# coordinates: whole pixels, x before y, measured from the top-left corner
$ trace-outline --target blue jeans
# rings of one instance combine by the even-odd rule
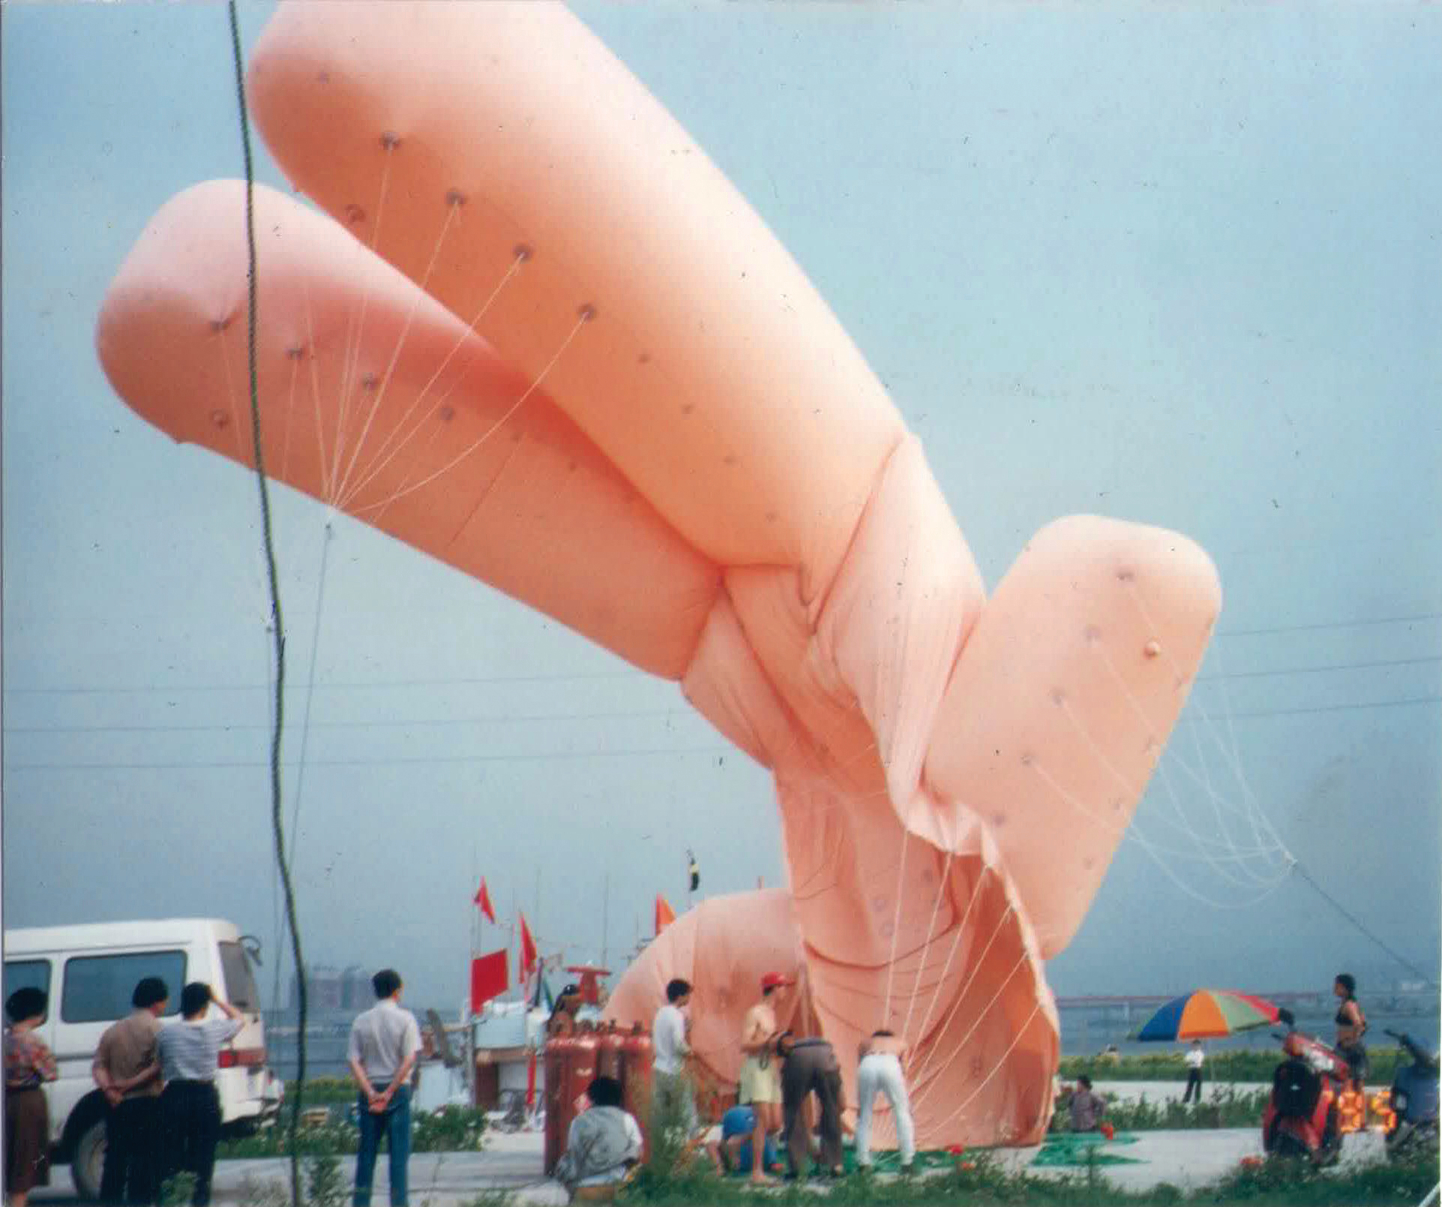
[[[359,1125],[359,1145],[356,1163],[353,1202],[355,1207],[369,1207],[375,1166],[381,1137],[386,1136],[389,1155],[390,1204],[394,1207],[407,1207],[407,1170],[411,1139],[410,1087],[401,1085],[396,1091],[386,1111],[378,1114],[370,1111],[365,1094],[358,1095]],[[387,1088],[386,1083],[375,1083],[374,1088],[381,1093]]]

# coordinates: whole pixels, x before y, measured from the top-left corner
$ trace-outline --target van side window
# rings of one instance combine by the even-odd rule
[[[183,950],[71,958],[66,961],[61,1006],[61,1019],[68,1023],[107,1022],[126,1017],[132,1010],[132,996],[137,982],[147,976],[158,976],[165,981],[171,993],[165,1014],[170,1017],[178,1012],[182,986],[185,982],[186,958]]]
[[[50,987],[50,964],[48,960],[16,960],[4,962],[3,978],[3,1000],[7,1000],[12,993],[21,988],[37,988],[49,995]]]

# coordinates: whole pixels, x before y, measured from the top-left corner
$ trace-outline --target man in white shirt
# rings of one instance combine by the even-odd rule
[[[399,1006],[403,987],[399,973],[385,968],[371,979],[378,1003],[356,1018],[351,1029],[347,1059],[359,1088],[359,1141],[354,1184],[354,1207],[369,1207],[380,1135],[388,1137],[391,1207],[407,1207],[407,1171],[410,1148],[410,1092],[408,1082],[421,1048],[420,1029],[413,1014]]]
[[[689,982],[676,977],[667,984],[667,1003],[659,1009],[653,1021],[654,1081],[653,1114],[656,1108],[666,1111],[680,1111],[688,1137],[695,1127],[696,1115],[691,1085],[685,1071],[685,1064],[692,1051],[688,1042],[690,1019],[681,1012],[690,1002],[693,990]]]
[[[1183,1105],[1191,1100],[1194,1090],[1196,1103],[1200,1103],[1202,1095],[1202,1072],[1205,1056],[1200,1040],[1194,1040],[1185,1057],[1188,1073],[1188,1078],[1182,1101]]]

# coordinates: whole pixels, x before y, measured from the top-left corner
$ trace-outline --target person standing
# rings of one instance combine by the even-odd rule
[[[1184,1105],[1191,1101],[1195,1090],[1195,1101],[1200,1104],[1202,1097],[1203,1068],[1205,1056],[1200,1039],[1193,1041],[1185,1056],[1185,1060],[1188,1071],[1187,1081],[1182,1101]]]
[[[693,991],[690,982],[676,977],[667,984],[667,1003],[658,1009],[653,1022],[652,1033],[654,1053],[654,1083],[653,1104],[665,1112],[675,1112],[683,1120],[688,1137],[695,1130],[696,1114],[692,1089],[685,1072],[686,1061],[692,1053],[689,1043],[690,1019],[681,1012],[689,1005]]]
[[[58,1079],[57,1065],[47,1045],[33,1031],[44,1021],[48,1010],[48,995],[38,988],[26,987],[14,991],[4,1003],[9,1025],[5,1028],[3,1040],[5,1071],[5,1189],[10,1207],[25,1207],[30,1190],[49,1184],[49,1116],[42,1083]]]
[[[755,1109],[756,1126],[752,1139],[753,1153],[764,1153],[767,1135],[780,1131],[782,1094],[775,1045],[779,1031],[775,1009],[784,999],[784,989],[795,983],[778,972],[768,972],[761,979],[762,999],[748,1010],[742,1024],[741,1049],[744,1057],[739,1076],[738,1105],[750,1105]],[[761,1167],[761,1162],[753,1162],[751,1182],[768,1184],[774,1181]]]
[[[371,978],[378,1004],[353,1020],[348,1047],[348,1062],[359,1088],[359,1138],[353,1197],[354,1207],[369,1207],[380,1138],[385,1135],[389,1152],[390,1204],[394,1207],[407,1205],[411,1120],[409,1078],[421,1048],[419,1025],[413,1014],[399,1005],[404,985],[397,971],[385,968]]]
[[[182,1021],[161,1028],[156,1038],[156,1051],[164,1084],[159,1107],[164,1157],[162,1180],[183,1169],[195,1175],[192,1207],[205,1207],[210,1201],[212,1177],[222,1115],[215,1083],[220,1046],[237,1036],[245,1021],[235,1006],[215,997],[209,984],[194,981],[184,986],[181,996]],[[212,1002],[225,1017],[206,1019],[206,1015]]]
[[[915,1154],[914,1126],[903,1071],[905,1042],[884,1028],[860,1044],[857,1082],[859,1105],[856,1133],[856,1163],[859,1171],[871,1169],[870,1139],[875,1098],[878,1093],[884,1093],[891,1105],[900,1151],[900,1169],[903,1174],[911,1173]]]
[[[1069,1109],[1071,1128],[1072,1132],[1089,1132],[1098,1130],[1106,1108],[1106,1100],[1093,1091],[1091,1078],[1086,1075],[1080,1075],[1070,1100]]]
[[[1348,973],[1339,973],[1334,980],[1334,995],[1340,999],[1338,1011],[1335,1017],[1336,1031],[1336,1050],[1346,1061],[1350,1069],[1354,1089],[1360,1091],[1370,1070],[1368,1055],[1363,1040],[1367,1027],[1366,1018],[1356,998],[1356,978]]]
[[[795,1039],[788,1032],[777,1041],[777,1053],[785,1059],[781,1075],[783,1110],[783,1126],[787,1139],[790,1179],[800,1178],[808,1161],[809,1131],[807,1116],[801,1109],[809,1094],[814,1092],[820,1105],[821,1162],[823,1170],[832,1176],[843,1174],[841,1111],[842,1083],[839,1063],[830,1041],[817,1037]]]
[[[104,1031],[92,1063],[92,1077],[107,1100],[106,1145],[99,1199],[106,1204],[150,1204],[157,1199],[161,1158],[159,1139],[161,1133],[159,1104],[162,1087],[156,1049],[161,1017],[167,1006],[169,991],[163,979],[148,976],[137,983],[132,996],[133,1012]]]

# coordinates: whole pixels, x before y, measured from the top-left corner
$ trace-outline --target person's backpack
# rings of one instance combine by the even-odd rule
[[[1289,1059],[1278,1066],[1274,1075],[1273,1100],[1278,1115],[1284,1117],[1310,1119],[1316,1107],[1321,1091],[1321,1078],[1304,1060]]]

